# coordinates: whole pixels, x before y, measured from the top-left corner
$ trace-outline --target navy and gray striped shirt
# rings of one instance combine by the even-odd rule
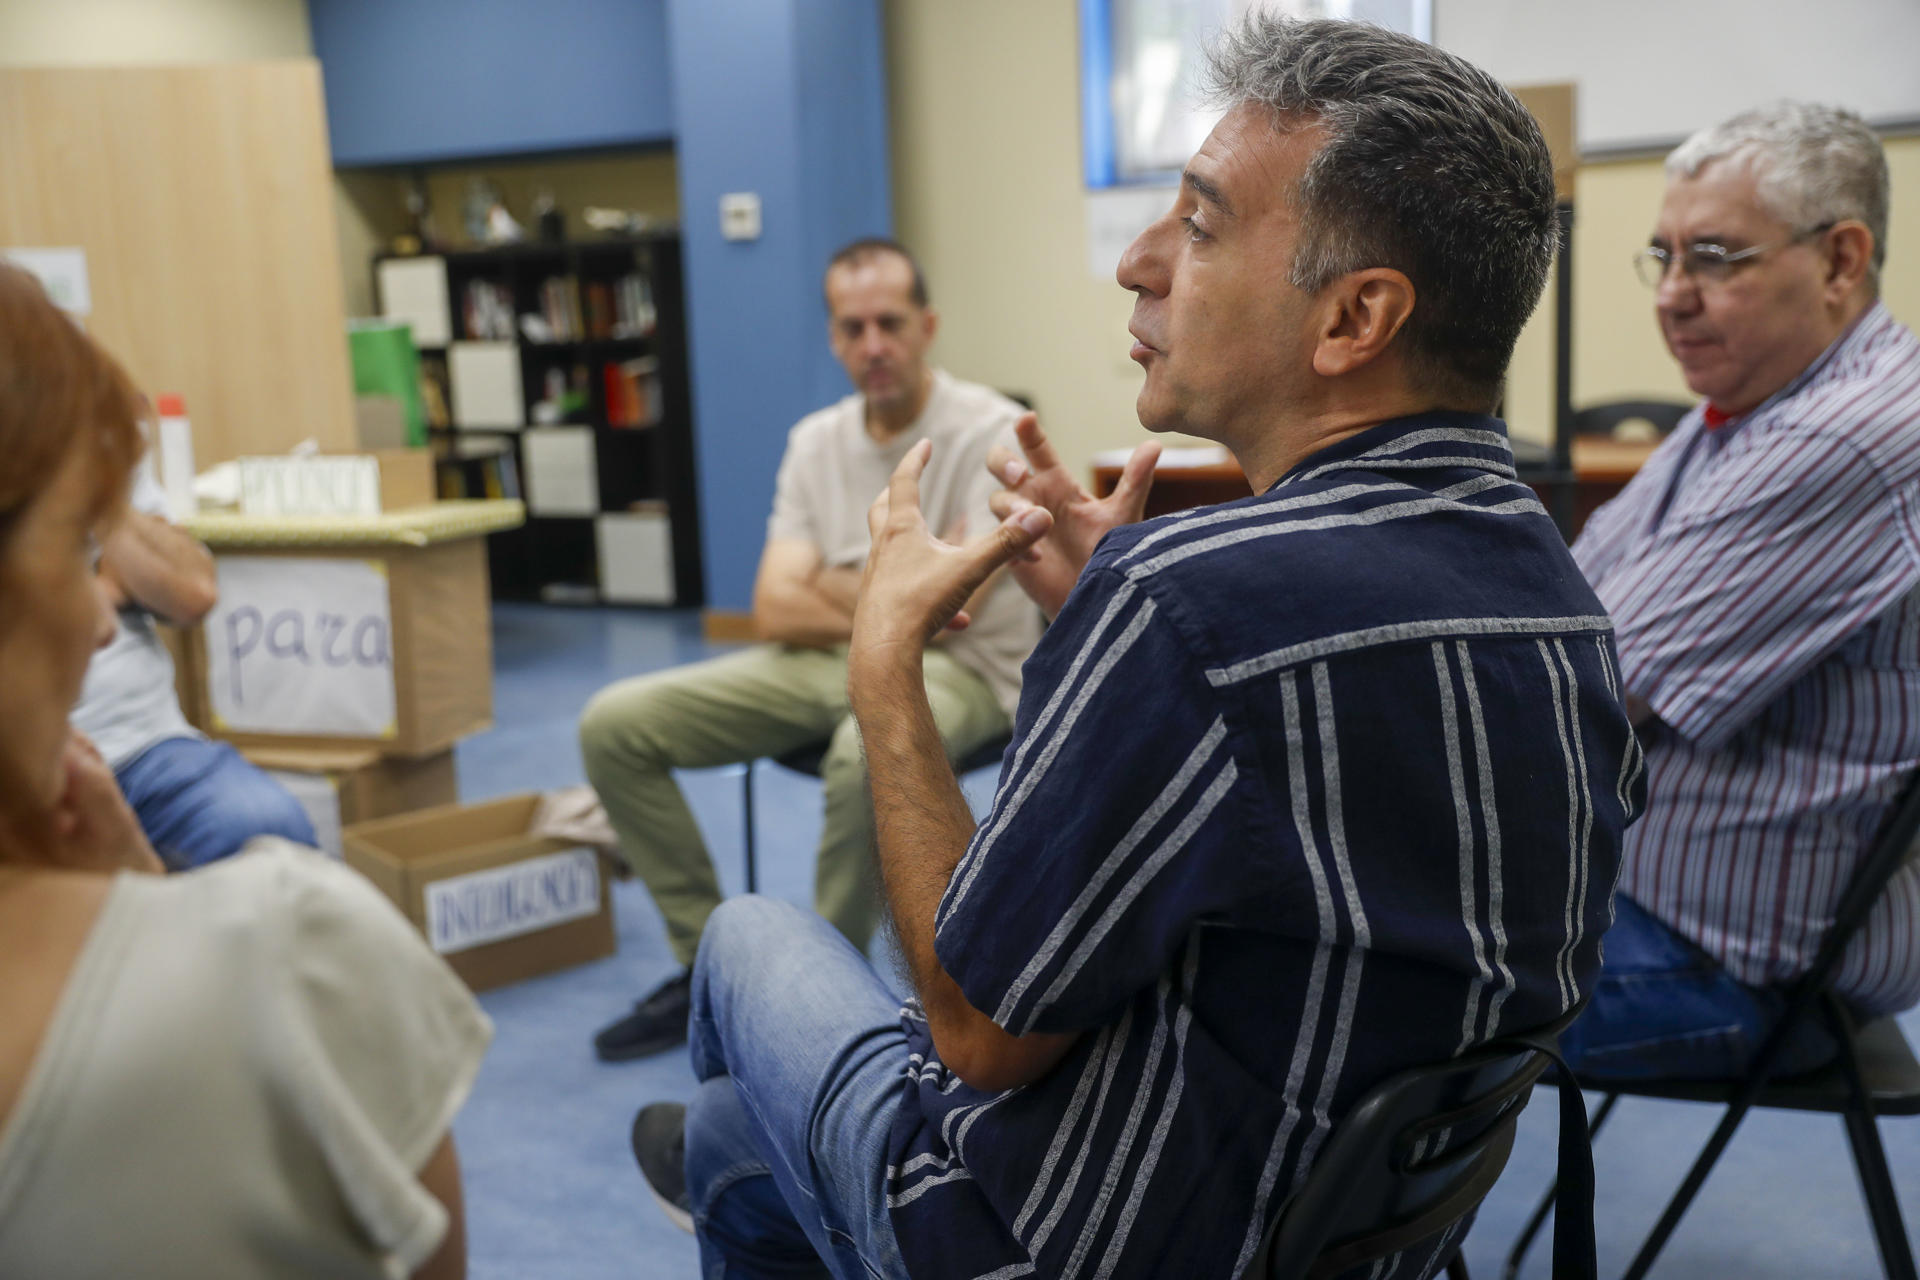
[[[889,1151],[888,1196],[902,1254],[914,1277],[1233,1277],[1355,1096],[1401,1067],[1445,1058],[1496,1033],[1548,1023],[1578,1000],[1597,970],[1623,828],[1640,806],[1641,761],[1621,702],[1609,621],[1532,492],[1515,481],[1502,423],[1452,412],[1385,423],[1313,455],[1262,496],[1127,527],[1106,538],[1026,669],[1010,767],[938,910],[937,951],[970,1000],[1010,1031],[1084,1032],[1060,1066],[1035,1084],[991,1096],[969,1089],[939,1063],[917,1008],[903,1011],[913,1052]],[[1438,1253],[1375,1267],[1379,1275],[1424,1275]]]

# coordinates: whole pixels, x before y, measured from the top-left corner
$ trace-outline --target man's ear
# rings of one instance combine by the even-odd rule
[[[936,337],[939,325],[940,314],[930,306],[924,309],[925,339],[930,343]]]
[[[1416,301],[1414,286],[1404,273],[1390,268],[1371,268],[1346,275],[1330,283],[1322,293],[1323,321],[1313,356],[1313,369],[1323,377],[1336,377],[1353,372],[1380,357],[1409,318]]]
[[[1861,222],[1849,219],[1837,223],[1827,234],[1827,271],[1825,288],[1833,302],[1845,301],[1869,274],[1874,244],[1872,232]]]

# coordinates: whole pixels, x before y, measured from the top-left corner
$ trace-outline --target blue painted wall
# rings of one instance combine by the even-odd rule
[[[668,26],[685,254],[708,603],[716,609],[747,609],[786,432],[801,416],[847,393],[850,387],[827,347],[820,279],[830,253],[856,236],[890,231],[891,214],[882,36],[878,0],[670,0]],[[755,191],[761,197],[764,232],[757,242],[727,242],[719,236],[718,198],[735,191]]]
[[[673,131],[664,0],[308,0],[315,55],[322,62],[333,160],[338,168],[670,141]]]

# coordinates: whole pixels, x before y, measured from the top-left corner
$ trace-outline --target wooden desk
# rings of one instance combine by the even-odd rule
[[[1577,481],[1574,528],[1576,534],[1594,510],[1621,490],[1656,447],[1654,443],[1630,443],[1601,438],[1577,438],[1573,445],[1573,460]],[[1157,468],[1145,512],[1149,516],[1248,497],[1252,490],[1238,464],[1229,457],[1224,462]],[[1104,497],[1113,491],[1121,471],[1120,464],[1096,464],[1092,470],[1094,495]]]

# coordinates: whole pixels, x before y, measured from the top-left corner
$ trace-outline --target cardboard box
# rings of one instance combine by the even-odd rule
[[[540,797],[527,794],[471,805],[452,805],[351,826],[345,833],[345,860],[388,894],[472,989],[479,991],[610,956],[616,948],[607,871],[593,848],[528,833]]]
[[[199,678],[190,719],[236,745],[375,750],[384,755],[429,756],[492,724],[491,630],[485,545],[477,536],[417,546],[232,547],[215,549],[221,600],[193,636],[191,667]]]
[[[318,847],[337,859],[343,856],[343,832],[346,827],[384,817],[452,804],[459,800],[452,749],[415,759],[382,755],[372,750],[332,750],[253,746],[244,750],[245,757],[279,781],[303,804],[314,824]]]
[[[260,518],[293,517],[368,516],[414,508],[436,501],[433,457],[428,450],[401,447],[353,453],[300,456],[242,456],[238,461],[241,488],[240,510],[243,515]]]

